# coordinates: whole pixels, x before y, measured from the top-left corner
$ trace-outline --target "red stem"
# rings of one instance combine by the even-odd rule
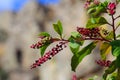
[[[69,41],[64,39],[52,38],[51,41],[53,42],[60,41],[64,41],[69,42]]]
[[[116,36],[115,29],[115,19],[113,15],[112,16],[112,24],[113,32],[113,36],[114,40],[116,40]]]
[[[120,15],[118,16],[115,18],[114,17],[115,20],[119,18],[120,18]]]
[[[85,38],[82,40],[97,40],[110,42],[110,41],[103,38]]]

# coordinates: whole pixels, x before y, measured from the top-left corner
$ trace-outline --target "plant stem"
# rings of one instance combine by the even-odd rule
[[[115,19],[113,15],[112,16],[112,22],[113,32],[113,36],[114,40],[116,40],[116,36],[115,29]]]
[[[111,42],[109,40],[101,38],[85,38],[82,40],[95,40],[104,41]]]
[[[120,18],[120,15],[118,16],[115,18],[114,17],[115,20],[119,18]]]
[[[107,24],[111,26],[112,26],[112,24],[108,23]]]

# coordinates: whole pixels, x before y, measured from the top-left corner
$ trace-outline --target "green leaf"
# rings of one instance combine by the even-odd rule
[[[95,12],[91,14],[91,16],[96,17],[100,16],[101,13],[105,12],[105,11],[104,7],[100,6],[98,6],[97,5],[96,10]]]
[[[112,40],[114,35],[113,36],[113,31],[111,31],[111,33],[110,31],[106,37],[106,39]]]
[[[116,37],[119,38],[120,38],[120,34]]]
[[[97,18],[93,18],[89,19],[86,25],[87,28],[93,28],[101,26],[99,25],[107,24],[107,20],[103,17],[99,17]]]
[[[53,24],[54,29],[62,38],[63,29],[62,24],[59,20],[57,23],[58,24]]]
[[[41,56],[43,56],[45,51],[50,44],[46,44],[44,45],[40,48],[40,52]]]
[[[113,51],[114,52],[112,52],[115,57],[116,55],[116,57],[120,55],[120,47],[116,47]]]
[[[91,4],[90,7],[89,7],[87,12],[90,16],[95,17],[102,16],[100,14],[108,12],[106,10],[107,4],[108,6],[108,1],[104,0],[106,1],[99,3],[99,5]]]
[[[96,42],[93,42],[91,43],[85,47],[76,54],[74,54],[71,60],[71,63],[72,71],[76,71],[75,70],[78,65],[83,59],[84,57],[90,54],[95,47],[96,46]]]
[[[106,12],[106,8],[105,10],[106,6],[105,8],[104,3],[100,3],[99,5],[95,5],[91,6],[90,4],[90,7],[87,12],[90,16],[95,17],[97,17],[101,15],[99,14]]]
[[[96,76],[89,78],[89,80],[97,80],[98,76],[94,75]]]
[[[76,54],[78,51],[80,47],[80,45],[78,43],[74,42],[70,42],[69,45],[71,50],[73,54]]]
[[[115,46],[116,47],[120,47],[120,40],[115,40],[110,43],[114,49]]]
[[[73,32],[72,31],[71,36],[69,39],[69,43],[70,41],[69,45],[71,50],[73,54],[76,54],[78,51],[80,47],[83,43],[83,41],[79,40],[81,37],[81,35],[77,32]]]
[[[81,35],[77,32],[72,32],[70,38],[68,40],[73,43],[76,43],[80,45],[83,45],[84,41],[85,40],[81,40]]]
[[[75,38],[80,38],[82,36],[78,33],[80,32],[71,32],[71,36]]]
[[[89,9],[88,9],[87,13],[90,14],[94,13],[95,11],[96,13],[96,8],[94,7]]]
[[[116,69],[116,65],[114,64],[117,62],[113,61],[107,70],[105,70],[105,72],[103,76],[103,79],[106,80],[108,75],[109,74],[113,73]]]
[[[116,80],[117,74],[118,73],[113,72],[115,73],[113,73],[109,75],[108,74],[107,80]]]
[[[69,46],[73,54],[76,54],[78,51],[80,47],[81,44],[82,46],[82,42],[76,42],[75,38],[73,38],[72,35],[69,39]],[[74,35],[74,37],[75,37],[75,36]]]
[[[100,23],[102,25],[107,23],[107,20],[103,17],[102,17],[98,18],[98,20],[99,22],[97,23]]]
[[[116,57],[120,55],[120,40],[115,40],[110,43],[112,47],[112,52],[113,56],[117,56]]]
[[[63,32],[62,25],[61,21],[59,20],[57,23],[60,28],[61,28],[61,32]]]
[[[100,46],[100,52],[102,59],[104,59],[105,61],[107,54],[109,54],[111,50],[111,45],[109,43],[105,42],[101,44],[103,45]]]
[[[99,5],[101,6],[105,8],[106,8],[109,2],[110,1],[105,0],[107,1],[105,1]]]
[[[116,0],[119,2],[120,2],[120,0]]]
[[[40,36],[50,37],[50,34],[46,32],[42,32],[37,35]]]
[[[83,44],[83,40],[81,40],[81,35],[77,32],[71,32],[71,35],[69,39],[67,39],[71,42],[75,42],[81,45]]]
[[[120,55],[119,55],[116,60],[116,65],[119,69],[120,67]]]

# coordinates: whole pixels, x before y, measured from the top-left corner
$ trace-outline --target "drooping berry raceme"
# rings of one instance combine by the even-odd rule
[[[35,61],[36,62],[32,64],[31,69],[34,68],[38,67],[36,66],[41,66],[41,64],[42,64],[50,59],[62,50],[67,47],[66,45],[67,41],[60,41],[62,42],[58,42],[60,43],[58,44],[49,51],[45,53],[45,55],[40,58],[39,59]]]
[[[96,60],[95,62],[99,65],[105,67],[109,67],[111,63],[111,61],[109,60]]]
[[[31,45],[30,48],[37,49],[38,49],[43,46],[46,42],[50,40],[50,37],[39,37],[40,40],[36,43]]]
[[[116,6],[116,5],[117,4],[113,3],[110,2],[107,7],[107,10],[110,15],[114,15],[116,11],[115,12]]]
[[[77,27],[77,31],[82,35],[82,37],[88,38],[86,37],[91,38],[95,38],[100,37],[100,35],[99,28],[93,28],[91,29],[87,28],[83,28]]]
[[[39,42],[36,43],[31,45],[30,48],[37,49],[35,48],[39,49],[42,45],[43,47],[43,43],[39,41]]]

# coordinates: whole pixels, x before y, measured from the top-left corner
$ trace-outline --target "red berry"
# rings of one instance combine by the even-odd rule
[[[43,57],[39,58],[39,60],[36,60],[34,64],[33,62],[33,66],[32,64],[31,69],[33,68],[37,68],[35,67],[39,66],[48,60],[52,58],[51,57],[55,56],[56,54],[62,50],[63,50],[63,46],[65,49],[66,45],[66,42],[65,41],[63,42],[59,42],[59,44],[58,44],[49,51],[46,53],[45,54]]]

